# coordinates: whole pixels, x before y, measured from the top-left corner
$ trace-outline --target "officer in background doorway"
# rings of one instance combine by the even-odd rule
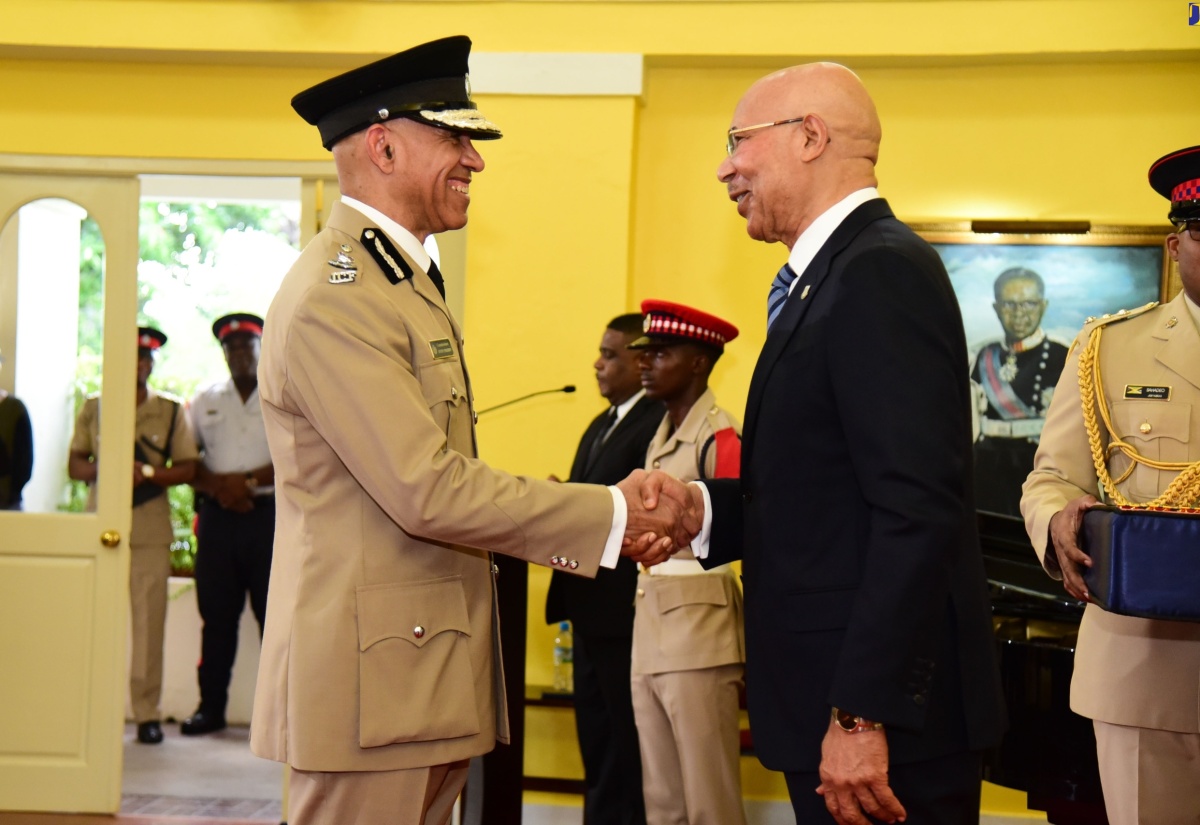
[[[130,692],[138,742],[155,745],[162,741],[160,705],[163,668],[163,645],[169,576],[171,571],[170,546],[174,537],[166,488],[193,480],[197,455],[193,435],[180,400],[151,389],[146,383],[153,369],[155,353],[167,342],[167,336],[156,328],[142,327],[138,329],[137,402],[134,443],[130,581],[132,639]],[[87,398],[77,417],[68,460],[69,477],[89,484],[88,511],[95,511],[100,412],[98,396]]]
[[[195,713],[180,725],[183,735],[203,734],[225,729],[228,690],[237,648],[239,622],[248,595],[261,633],[264,626],[275,522],[274,472],[266,438],[258,391],[257,371],[264,320],[260,316],[236,312],[216,320],[212,332],[221,345],[231,378],[200,390],[191,404],[192,424],[202,456],[193,483],[197,496],[197,549],[195,573],[198,607],[203,621],[201,657],[198,667],[200,703]]]

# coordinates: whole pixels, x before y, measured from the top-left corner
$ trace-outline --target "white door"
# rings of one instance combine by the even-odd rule
[[[126,665],[131,478],[129,469],[135,410],[138,234],[137,227],[139,184],[135,177],[86,177],[0,173],[0,386],[23,400],[31,413],[34,449],[34,475],[26,487],[24,512],[0,511],[0,810],[112,812],[119,810]],[[99,370],[103,387],[97,510],[91,513],[59,512],[66,483],[66,455],[73,423],[76,357]],[[80,309],[80,272],[80,228],[86,217],[96,222],[104,240],[103,297]],[[83,327],[102,352],[78,351]]]

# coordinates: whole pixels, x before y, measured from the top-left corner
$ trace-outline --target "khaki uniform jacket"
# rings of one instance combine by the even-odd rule
[[[1071,692],[1071,708],[1086,717],[1114,724],[1184,732],[1200,732],[1200,624],[1119,616],[1089,604],[1080,627]],[[1147,457],[1171,462],[1200,460],[1200,335],[1182,293],[1171,302],[1126,320],[1106,324],[1100,346],[1101,376],[1115,431]],[[1079,356],[1094,325],[1088,324],[1075,341],[1050,407],[1032,472],[1024,484],[1021,508],[1035,550],[1050,576],[1062,579],[1055,555],[1046,556],[1050,518],[1072,500],[1089,493],[1103,500],[1083,423],[1078,378]],[[1143,502],[1153,499],[1167,487],[1175,474],[1139,466],[1119,488],[1129,500]],[[1171,386],[1170,400],[1125,399],[1125,385]],[[1109,461],[1109,471],[1115,479],[1128,467],[1129,459],[1119,453]],[[1141,433],[1143,423],[1151,425],[1148,433]]]
[[[266,318],[258,378],[265,426],[276,475],[277,517],[269,601],[251,731],[253,752],[308,771],[392,770],[443,764],[485,753],[509,735],[498,644],[493,570],[488,549],[548,566],[557,547],[574,547],[577,574],[594,576],[612,523],[613,499],[606,488],[514,477],[494,470],[477,459],[471,393],[462,357],[462,335],[432,281],[397,249],[382,259],[390,274],[364,248],[368,218],[338,202],[325,229],[309,244],[285,278]],[[329,265],[342,254],[356,267],[353,280],[330,282],[346,269]]]
[[[159,393],[148,387],[146,399],[136,407],[134,440],[142,440],[162,450],[170,442],[172,462],[196,460],[199,456],[183,402],[171,395]],[[131,545],[160,544],[167,548],[174,540],[168,497],[164,489],[163,494],[133,507],[130,541]],[[97,456],[99,449],[99,397],[88,397],[78,413],[69,451]],[[157,450],[142,448],[150,463],[159,469],[166,465],[165,457]],[[95,510],[95,484],[89,486],[88,511]],[[173,408],[175,412],[173,435],[170,435]]]
[[[632,669],[633,674],[651,674],[712,667],[745,662],[741,589],[730,567],[689,575],[639,575],[635,614]],[[713,477],[716,466],[716,444],[708,442],[715,431],[732,428],[740,433],[740,427],[732,415],[715,405],[715,394],[708,388],[690,409],[679,429],[672,433],[669,416],[665,415],[647,450],[646,470],[660,469],[684,481]],[[693,559],[690,550],[679,550],[671,560]]]

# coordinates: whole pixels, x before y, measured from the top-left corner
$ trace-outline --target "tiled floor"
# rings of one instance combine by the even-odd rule
[[[181,737],[176,724],[163,724],[164,743],[154,746],[137,744],[132,724],[127,727],[125,738],[123,795],[120,814],[116,818],[84,815],[0,813],[0,825],[262,825],[281,822],[282,766],[256,757],[249,751],[246,728],[234,728],[202,737]],[[582,825],[582,811],[573,798],[563,797],[564,804],[525,804],[523,825]],[[795,825],[789,805],[785,802],[747,801],[746,808],[749,825]],[[982,817],[979,825],[1036,825],[1038,820],[1014,818]]]

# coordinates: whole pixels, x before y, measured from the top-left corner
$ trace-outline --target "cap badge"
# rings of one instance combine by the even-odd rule
[[[471,84],[469,74],[465,74],[464,77],[465,90],[467,99],[470,99],[471,93]]]
[[[1174,327],[1177,325],[1178,321],[1177,317],[1173,316],[1167,320],[1165,326],[1169,329]]]
[[[646,316],[643,321],[643,331],[648,332],[651,330],[652,322],[650,314]]]
[[[380,121],[386,121],[389,117],[390,113],[387,108],[380,108],[377,113],[378,117]]]
[[[343,243],[336,259],[326,261],[335,270],[329,274],[329,283],[336,284],[349,283],[355,281],[357,276],[357,266],[352,257],[346,253],[351,248]]]

